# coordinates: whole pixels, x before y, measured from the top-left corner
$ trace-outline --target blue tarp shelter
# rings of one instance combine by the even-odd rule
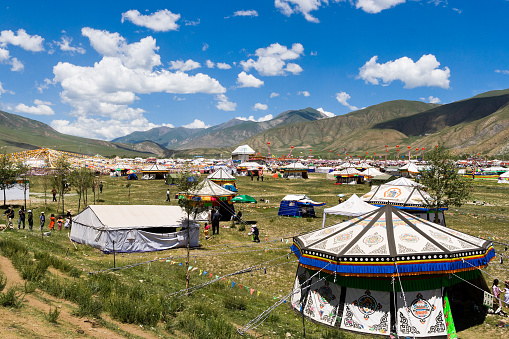
[[[281,216],[307,217],[315,217],[314,206],[323,206],[326,204],[322,202],[315,202],[305,195],[301,194],[292,194],[284,197],[280,204],[278,215]]]

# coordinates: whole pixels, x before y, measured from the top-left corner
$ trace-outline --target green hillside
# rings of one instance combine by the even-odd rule
[[[58,132],[46,124],[27,118],[21,116],[0,111],[0,148],[2,153],[7,153],[16,152],[41,148],[52,148],[52,149],[92,155],[99,154],[106,156],[113,156],[113,155],[134,157],[139,156],[143,157],[150,156],[154,154],[144,151],[138,151],[131,145],[115,143],[66,135]]]

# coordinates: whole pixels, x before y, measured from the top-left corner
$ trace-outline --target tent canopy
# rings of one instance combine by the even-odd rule
[[[359,216],[373,211],[379,208],[362,201],[355,193],[349,199],[342,203],[332,207],[324,209],[324,214],[328,214],[350,216]]]
[[[218,170],[211,174],[207,176],[207,178],[213,181],[235,181],[236,179],[237,178],[230,174],[225,170],[226,169],[220,168]]]
[[[232,153],[232,155],[251,155],[256,153],[250,146],[246,145],[240,145],[242,146],[238,146]]]
[[[289,194],[291,195],[287,195],[281,200],[284,201],[295,201],[303,204],[307,204],[315,206],[323,206],[326,204],[323,202],[316,202],[311,199],[305,195],[303,194]]]
[[[97,230],[143,229],[157,227],[185,227],[187,224],[187,214],[178,206],[140,205],[91,205],[73,218],[73,223],[79,223],[93,228]]]
[[[400,177],[400,178],[394,180],[386,183],[387,185],[398,186],[409,186],[426,187],[422,184],[418,183],[414,181],[404,177]]]
[[[200,184],[195,191],[191,192],[190,191],[190,195],[195,196],[209,196],[213,197],[228,196],[233,196],[237,194],[233,192],[216,184],[209,179],[205,179]],[[182,194],[184,193],[179,193]]]

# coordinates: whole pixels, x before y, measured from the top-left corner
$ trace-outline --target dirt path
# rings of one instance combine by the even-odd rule
[[[95,319],[79,318],[72,315],[72,310],[76,307],[71,303],[64,300],[57,299],[39,290],[24,297],[23,306],[19,309],[9,309],[0,307],[0,337],[5,338],[48,338],[63,337],[72,338],[89,337],[101,339],[110,339],[123,338],[123,336],[103,327]],[[0,266],[7,278],[7,285],[5,291],[12,286],[18,286],[23,289],[24,281],[8,259],[0,255]],[[115,321],[105,314],[104,319],[132,335],[144,338],[156,338],[158,337],[144,331],[138,326],[130,324],[122,324]],[[48,314],[50,309],[54,309],[56,307],[60,310],[60,314],[58,318],[58,324],[52,324],[47,321],[44,316]]]

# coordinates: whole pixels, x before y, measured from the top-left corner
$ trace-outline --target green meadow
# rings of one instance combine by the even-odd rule
[[[51,194],[48,189],[46,203],[41,177],[31,177],[30,198],[26,208],[34,210],[34,231],[17,230],[17,212],[15,220],[15,230],[0,232],[0,254],[10,260],[23,279],[23,283],[3,290],[2,304],[4,308],[26,314],[43,322],[58,336],[83,337],[79,332],[70,331],[65,321],[60,321],[57,312],[42,314],[32,310],[30,304],[21,302],[25,295],[29,295],[45,303],[48,295],[66,304],[75,318],[93,320],[119,337],[206,338],[236,338],[241,336],[236,332],[278,302],[291,291],[297,267],[296,257],[291,252],[292,237],[321,227],[323,207],[315,208],[317,218],[277,217],[279,203],[286,194],[305,194],[315,201],[324,201],[327,208],[338,204],[338,193],[346,194],[346,199],[353,194],[362,195],[370,190],[369,185],[335,185],[322,174],[311,173],[308,180],[290,180],[265,176],[265,181],[251,181],[251,177],[238,177],[239,194],[246,194],[266,201],[256,204],[236,205],[236,210],[243,209],[244,219],[257,224],[260,230],[260,243],[251,242],[249,225],[222,222],[219,235],[206,239],[200,232],[200,247],[191,250],[190,294],[185,296],[185,248],[151,253],[105,254],[88,246],[70,243],[68,230],[53,231],[50,236],[42,235],[37,224],[41,209],[48,215],[62,213],[62,207],[51,201]],[[446,226],[476,236],[494,239],[497,256],[483,273],[489,286],[494,277],[504,280],[509,280],[509,260],[504,244],[509,242],[509,185],[498,184],[492,180],[475,180],[471,197],[462,207],[451,207],[446,214]],[[177,205],[174,198],[177,188],[165,185],[163,180],[146,180],[128,181],[124,178],[106,177],[99,178],[104,184],[103,193],[95,196],[89,191],[88,204]],[[243,337],[284,338],[301,338],[303,334],[303,319],[292,310],[289,303],[282,303],[266,316],[263,321],[245,333]],[[496,327],[503,318],[488,315],[485,323],[459,333],[460,338],[477,338],[480,334],[509,335],[506,328]],[[306,338],[356,338],[355,334],[347,333],[315,324],[305,320]],[[70,209],[77,214],[78,198],[72,189],[65,197],[65,210]],[[18,326],[10,329],[17,337],[27,337],[28,329]],[[327,226],[347,218],[338,216],[327,216]],[[122,324],[133,324],[140,327],[138,332],[133,332]],[[171,202],[165,202],[168,186],[171,193]],[[4,274],[0,282],[8,281],[12,278]],[[503,254],[505,261],[501,265],[499,254]]]

